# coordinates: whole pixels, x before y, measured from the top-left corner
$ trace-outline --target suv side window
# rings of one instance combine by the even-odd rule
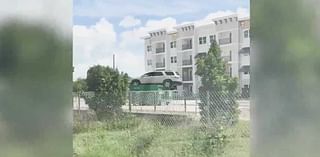
[[[165,75],[172,76],[175,74],[173,72],[164,72],[167,74]]]
[[[153,76],[163,76],[163,73],[161,72],[153,72]]]
[[[147,77],[153,76],[152,75],[152,73],[154,72],[151,72],[147,73],[142,76]]]

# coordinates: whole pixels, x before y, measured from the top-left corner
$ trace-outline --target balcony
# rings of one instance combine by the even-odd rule
[[[165,63],[156,63],[156,68],[164,68],[165,67]]]
[[[164,53],[165,52],[165,48],[163,47],[159,48],[156,48],[156,53]]]
[[[219,43],[220,45],[229,44],[231,43],[231,38],[225,38],[223,39],[219,39]]]
[[[250,65],[244,65],[240,67],[239,72],[250,72]]]
[[[192,60],[188,59],[189,60],[184,60],[182,61],[182,65],[185,65],[183,66],[188,65],[192,65]]]
[[[192,81],[192,79],[193,81],[192,76],[188,75],[183,75],[182,77],[182,81]]]
[[[193,79],[193,72],[192,67],[187,67],[189,68],[182,68],[182,80],[185,81],[192,81]]]
[[[190,44],[183,44],[182,46],[182,50],[192,49],[192,45]]]
[[[231,56],[222,56],[222,60],[226,62],[230,62],[231,60]]]

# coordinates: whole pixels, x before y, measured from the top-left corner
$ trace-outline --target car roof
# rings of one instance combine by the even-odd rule
[[[174,74],[178,74],[178,72],[172,71],[151,71],[144,73],[144,75],[149,73],[158,72],[164,73],[169,72],[173,72]]]

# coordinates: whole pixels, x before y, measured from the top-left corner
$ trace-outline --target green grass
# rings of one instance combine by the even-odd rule
[[[214,153],[209,154],[202,151],[203,143],[194,137],[198,137],[199,132],[198,126],[189,124],[187,125],[176,125],[174,126],[162,125],[154,121],[137,118],[131,118],[129,119],[125,119],[117,120],[117,122],[92,123],[90,127],[81,132],[75,133],[74,136],[74,148],[75,156],[80,157],[207,157],[205,156],[215,157]],[[215,156],[223,157],[249,157],[249,123],[245,122],[239,122],[236,126],[224,130],[223,134],[227,136],[227,142],[223,150],[223,154],[217,155]]]

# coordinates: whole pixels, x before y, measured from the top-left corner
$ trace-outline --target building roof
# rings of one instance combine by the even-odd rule
[[[194,22],[185,22],[183,23],[178,25],[173,28],[177,29],[183,27],[190,26],[194,26],[195,25]]]

